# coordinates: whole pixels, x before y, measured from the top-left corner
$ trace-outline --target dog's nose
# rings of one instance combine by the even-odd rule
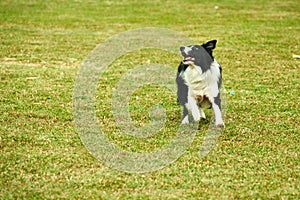
[[[183,46],[181,46],[180,49],[180,51],[184,51],[185,47]]]

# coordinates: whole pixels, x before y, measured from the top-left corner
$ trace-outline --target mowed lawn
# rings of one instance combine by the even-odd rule
[[[238,0],[219,1],[213,0],[158,1],[160,0],[84,1],[0,0],[0,199],[300,199],[300,161],[299,100],[300,60],[292,56],[300,54],[300,5],[298,1],[288,0],[284,1]],[[124,172],[109,168],[91,155],[82,143],[74,124],[73,107],[73,92],[77,74],[83,61],[98,44],[121,32],[145,27],[155,27],[166,28],[183,34],[201,44],[212,39],[218,40],[214,55],[223,68],[223,81],[227,92],[225,128],[214,149],[204,159],[198,156],[209,122],[201,122],[199,130],[193,142],[184,155],[175,162],[158,171],[140,174]],[[115,125],[114,119],[111,114],[111,104],[112,90],[125,73],[135,66],[149,63],[169,65],[175,71],[182,57],[155,49],[141,51],[125,55],[116,60],[100,79],[96,97],[97,116],[102,128],[109,139],[125,150],[136,152],[151,152],[163,147],[173,138],[180,120],[180,109],[173,94],[155,86],[142,87],[132,95],[146,98],[132,98],[130,111],[135,124],[142,126],[149,122],[148,109],[157,102],[165,107],[168,118],[165,129],[153,137],[143,140],[124,135]],[[207,111],[209,119],[212,115],[211,111]]]

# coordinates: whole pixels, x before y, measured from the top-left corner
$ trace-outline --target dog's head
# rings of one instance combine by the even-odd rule
[[[183,57],[183,64],[191,66],[197,66],[201,67],[202,71],[206,71],[214,60],[214,58],[212,54],[213,50],[216,46],[217,40],[213,40],[201,45],[197,45],[185,46],[180,47],[180,50]]]

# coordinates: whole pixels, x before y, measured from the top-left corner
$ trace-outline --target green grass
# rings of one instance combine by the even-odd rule
[[[296,199],[300,197],[299,99],[300,61],[292,58],[293,54],[300,54],[300,4],[296,1],[262,1],[258,0],[242,1],[231,0],[225,1],[160,1],[156,0],[138,1],[134,0],[118,1],[40,1],[36,0],[18,1],[1,0],[0,5],[0,177],[0,199]],[[202,123],[194,141],[186,153],[174,163],[158,171],[142,174],[130,174],[110,169],[93,157],[82,144],[74,124],[72,96],[77,73],[81,63],[97,45],[112,36],[124,31],[143,27],[160,27],[178,31],[200,43],[213,39],[219,39],[214,55],[223,68],[224,85],[227,91],[234,91],[235,95],[227,95],[227,108],[226,127],[219,139],[216,147],[203,160],[198,157],[208,123]],[[165,54],[158,50],[144,50],[133,55],[129,54],[117,59],[100,79],[96,97],[97,102],[96,110],[99,121],[108,138],[124,149],[137,152],[153,151],[162,147],[171,140],[180,119],[180,108],[176,102],[176,97],[166,90],[158,94],[155,90],[158,86],[145,86],[136,91],[132,97],[130,111],[136,125],[144,125],[150,122],[147,109],[158,102],[165,106],[168,118],[167,125],[160,133],[146,140],[137,139],[124,134],[116,127],[110,112],[111,93],[114,86],[127,71],[135,66],[149,63],[164,64],[170,66],[175,70],[181,58],[177,55]],[[137,101],[134,96],[149,95],[142,101]]]

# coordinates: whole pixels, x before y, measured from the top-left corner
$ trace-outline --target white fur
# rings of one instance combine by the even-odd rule
[[[192,110],[192,115],[195,121],[200,121],[200,116],[201,118],[198,106],[196,101],[195,98],[194,98],[190,96],[188,96],[188,104],[190,108],[191,112]]]
[[[201,118],[206,119],[206,116],[204,112],[200,107],[199,109]]]
[[[184,53],[188,55],[189,53],[192,49],[191,47],[185,47],[184,49]]]
[[[184,124],[189,124],[188,114],[182,121],[181,123]]]
[[[199,95],[202,96],[207,95],[205,96],[211,97],[209,96],[216,97],[218,94],[218,83],[217,85],[220,75],[219,64],[218,64],[215,59],[214,61],[211,65],[210,69],[203,73],[202,72],[201,68],[197,66],[191,66],[191,65],[187,68],[183,74],[183,77],[189,87],[189,95],[193,97],[195,97]]]
[[[215,120],[216,120],[215,122],[217,126],[221,126],[224,127],[224,123],[222,119],[222,116],[221,111],[217,105],[213,103],[212,106],[213,109],[215,114]]]

